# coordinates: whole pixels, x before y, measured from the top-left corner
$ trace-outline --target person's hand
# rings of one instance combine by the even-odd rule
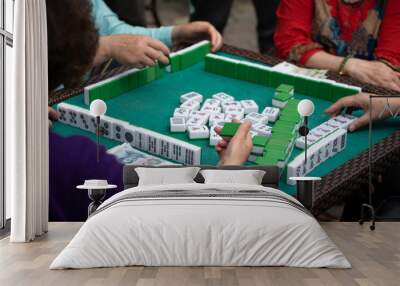
[[[55,110],[50,107],[48,107],[48,120],[49,118],[48,124],[50,129],[52,126],[52,122],[58,120],[59,116],[60,116],[59,112]]]
[[[223,39],[220,33],[216,30],[214,26],[207,22],[197,21],[199,22],[193,22],[175,26],[172,32],[172,38],[174,45],[178,45],[182,43],[194,43],[198,42],[202,40],[210,40],[212,45],[212,51],[215,52],[221,48],[223,44]]]
[[[216,150],[220,157],[219,165],[243,165],[248,159],[253,147],[252,138],[250,134],[251,122],[242,123],[240,127],[233,138],[228,141],[224,139],[219,142],[216,147]],[[214,129],[218,134],[221,132],[221,128],[218,127]]]
[[[356,59],[350,59],[345,66],[344,72],[352,77],[364,82],[398,91],[400,91],[400,73],[393,70],[388,66],[381,62],[375,61],[371,61]]]
[[[373,104],[371,108],[369,100],[369,94],[361,93],[353,96],[344,97],[339,100],[326,110],[325,112],[332,116],[335,116],[342,112],[343,108],[355,108],[364,110],[364,114],[359,118],[352,123],[349,127],[349,131],[352,132],[368,124],[369,122],[370,115],[373,121],[384,119],[391,115],[389,109],[384,112],[386,106],[389,99],[389,102],[392,112],[396,113],[400,108],[400,99],[395,98],[391,99],[381,98],[374,98],[372,102]]]
[[[142,68],[146,66],[153,66],[158,61],[165,65],[169,64],[168,56],[170,51],[167,46],[160,41],[147,36],[137,35],[112,35],[100,37],[99,46],[94,65],[100,64],[112,58],[122,64],[138,68]]]

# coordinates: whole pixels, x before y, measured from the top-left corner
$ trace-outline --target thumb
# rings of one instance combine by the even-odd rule
[[[252,125],[251,124],[250,122],[245,122],[241,124],[234,137],[235,138],[245,139],[249,133],[250,130]]]
[[[349,131],[352,132],[368,124],[369,122],[369,118],[370,112],[368,111],[361,117],[355,120],[349,127]]]

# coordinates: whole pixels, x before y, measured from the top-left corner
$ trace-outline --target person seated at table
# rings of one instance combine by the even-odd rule
[[[400,98],[379,99],[375,98],[372,106],[370,107],[369,94],[361,93],[356,95],[343,97],[324,111],[331,116],[335,116],[342,112],[344,109],[349,108],[361,109],[365,112],[361,117],[354,121],[349,127],[350,132],[354,131],[368,124],[370,115],[373,121],[383,120],[391,116],[390,110],[384,108],[386,107],[388,102],[393,113],[400,112]],[[234,137],[230,140],[222,140],[216,145],[216,150],[220,157],[219,165],[243,165],[248,159],[253,147],[252,140],[250,133],[251,127],[251,123],[245,121],[239,128]],[[216,127],[215,131],[220,134],[221,128]],[[382,113],[383,109],[386,112]]]
[[[105,179],[111,184],[116,184],[118,189],[107,192],[107,198],[123,189],[123,165],[117,161],[115,157],[107,153],[105,148],[101,145],[100,152],[100,162],[97,163],[97,144],[88,138],[80,136],[63,137],[49,130],[49,187],[50,191],[49,198],[49,221],[84,221],[87,217],[87,207],[90,201],[86,192],[75,191],[76,186],[82,184],[85,179]],[[47,0],[46,7],[48,38],[48,77],[49,91],[53,91],[63,84],[67,87],[75,87],[92,67],[101,42],[92,14],[93,11],[89,1],[79,0],[61,0],[57,1]],[[59,113],[49,108],[49,124],[51,128],[51,121],[57,120]],[[185,37],[181,35],[184,40],[191,37]]]
[[[102,146],[100,154],[101,161],[97,164],[96,151],[97,145],[88,138],[80,136],[63,137],[49,130],[49,221],[85,221],[87,216],[87,207],[90,202],[87,193],[76,191],[76,186],[83,183],[85,179],[95,178],[104,179],[111,183],[119,186],[118,190],[109,192],[108,196],[122,190],[122,174],[123,166],[112,156],[107,154]],[[91,6],[89,1],[75,0],[66,0],[60,1],[46,0],[46,7],[48,38],[48,77],[49,91],[53,91],[62,84],[69,87],[79,84],[82,78],[92,67],[99,42],[99,38],[96,27],[91,16]],[[58,118],[58,113],[49,108],[49,122]]]
[[[400,91],[400,1],[394,0],[282,0],[277,12],[278,23],[274,39],[278,55],[282,58],[310,68],[325,69],[347,75],[367,83]]]
[[[210,40],[212,45],[212,51],[216,51],[221,48],[223,41],[221,34],[209,23],[200,21],[167,27],[154,28],[134,27],[120,20],[116,14],[104,3],[104,0],[91,0],[92,6],[92,13],[97,28],[100,35],[99,48],[94,63],[95,66],[103,63],[111,59],[114,59],[121,64],[137,67],[153,66],[157,60],[164,64],[168,64],[169,48],[183,44],[194,43],[203,40]]]

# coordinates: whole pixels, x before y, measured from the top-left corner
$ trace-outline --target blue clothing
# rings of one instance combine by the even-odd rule
[[[95,22],[95,23],[100,35],[103,36],[117,34],[130,34],[150,36],[151,37],[159,40],[169,47],[172,47],[172,31],[173,27],[149,28],[139,27],[135,27],[128,24],[120,20],[116,14],[105,4],[103,0],[91,0],[92,4],[92,12]]]
[[[118,192],[123,190],[123,165],[117,161],[115,157],[107,153],[104,147],[101,147],[100,156],[100,163],[97,163],[97,148],[96,143],[88,138],[81,136],[77,136],[63,137],[55,133],[50,131],[49,136],[49,163],[50,167],[49,174],[49,221],[85,221],[87,217],[87,209],[90,202],[87,191],[83,190],[77,190],[76,186],[83,184],[86,179],[105,179],[111,184],[117,185],[118,189],[108,190],[106,199]]]

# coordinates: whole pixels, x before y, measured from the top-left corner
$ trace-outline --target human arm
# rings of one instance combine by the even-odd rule
[[[179,25],[175,26],[172,31],[172,40],[174,45],[178,45],[186,43],[195,43],[204,40],[210,40],[213,52],[217,51],[222,47],[223,43],[223,39],[221,34],[216,30],[214,26],[207,22],[197,21],[198,22],[193,22]]]
[[[343,73],[348,75],[363,82],[392,89],[400,92],[400,74],[381,61],[370,61],[352,58],[345,63]],[[310,68],[326,69],[333,71],[339,71],[341,65],[345,58],[329,54],[323,51],[319,51],[309,58],[305,65]]]
[[[277,49],[278,56],[289,61],[293,61],[299,64],[304,65],[310,57],[319,51],[322,51],[322,46],[312,39],[312,25],[314,5],[314,0],[281,0],[277,13],[277,25],[274,37],[275,45]]]
[[[114,59],[122,64],[140,68],[147,66],[153,66],[158,61],[164,64],[170,63],[167,57],[170,51],[169,51],[168,47],[161,42],[148,36],[134,35],[122,34],[120,35],[101,36],[99,40],[99,45],[93,65],[96,66],[105,62],[110,59]]]
[[[389,0],[385,9],[384,17],[381,26],[378,39],[377,47],[375,51],[375,54],[378,59],[384,61],[391,66],[394,70],[400,71],[400,1],[394,0]]]
[[[389,117],[391,114],[389,109],[384,109],[388,102],[391,110],[395,113],[400,111],[400,98],[374,98],[372,102],[373,104],[371,107],[369,98],[370,94],[362,93],[356,95],[344,97],[339,100],[327,109],[325,112],[331,116],[335,116],[340,113],[346,108],[354,108],[361,109],[365,112],[361,117],[354,121],[349,127],[349,131],[352,132],[368,124],[370,115],[373,121],[383,120]]]
[[[240,126],[235,135],[231,140],[222,139],[216,146],[216,150],[220,157],[219,165],[223,166],[226,165],[243,165],[247,161],[253,147],[252,138],[250,134],[251,124],[250,122],[245,122]],[[221,132],[221,128],[216,127],[215,131],[219,134]]]
[[[93,65],[96,66],[105,62],[111,59],[116,59],[119,63],[136,67],[152,66],[158,61],[164,64],[168,64],[169,49],[165,44],[158,40],[148,36],[127,34],[114,34],[116,35],[101,36],[99,40],[99,45]],[[206,39],[210,39],[212,46],[212,50],[216,51],[220,49],[223,43],[222,37],[218,31],[211,25],[205,22],[194,22],[176,26],[173,28],[172,39],[174,45],[193,43]]]
[[[150,37],[155,40],[162,42],[165,46],[170,47],[184,43],[193,43],[206,39],[210,40],[212,44],[212,48],[214,52],[220,49],[222,45],[222,36],[212,25],[206,22],[193,22],[170,27],[151,28],[137,27],[132,26],[120,20],[116,14],[105,4],[103,0],[92,0],[92,11],[100,36],[124,35],[125,39],[117,38],[111,38],[111,40],[126,42],[127,36],[130,35],[129,41],[136,42],[132,45],[139,45],[139,41],[145,36],[144,38]],[[110,39],[107,43],[111,43]],[[127,45],[119,45],[123,47]]]
[[[278,25],[275,37],[275,42],[279,56],[310,68],[325,69],[338,72],[345,58],[330,54],[322,49],[321,45],[313,41],[311,34],[312,28],[312,22],[314,7],[314,1],[310,0],[282,0],[277,13],[278,19]],[[343,72],[354,78],[364,82],[400,91],[400,81],[399,74],[387,65],[379,61],[370,61],[352,58],[348,60],[344,67]],[[400,43],[398,48],[395,43],[399,40],[386,32],[400,33],[400,19],[398,9],[399,11],[400,1],[389,1],[379,37],[379,42],[377,50],[377,55],[384,54],[391,58],[394,53],[400,55]],[[390,46],[392,53],[388,53],[388,50],[384,48]],[[391,24],[399,24],[395,27]],[[297,12],[302,10],[302,14]]]
[[[142,27],[132,26],[120,20],[118,16],[109,8],[103,0],[91,0],[92,4],[92,12],[94,20],[99,32],[100,36],[105,36],[119,34],[126,34],[148,36],[163,42],[166,46],[171,47],[172,45],[172,31],[173,27],[150,28],[146,28]]]

